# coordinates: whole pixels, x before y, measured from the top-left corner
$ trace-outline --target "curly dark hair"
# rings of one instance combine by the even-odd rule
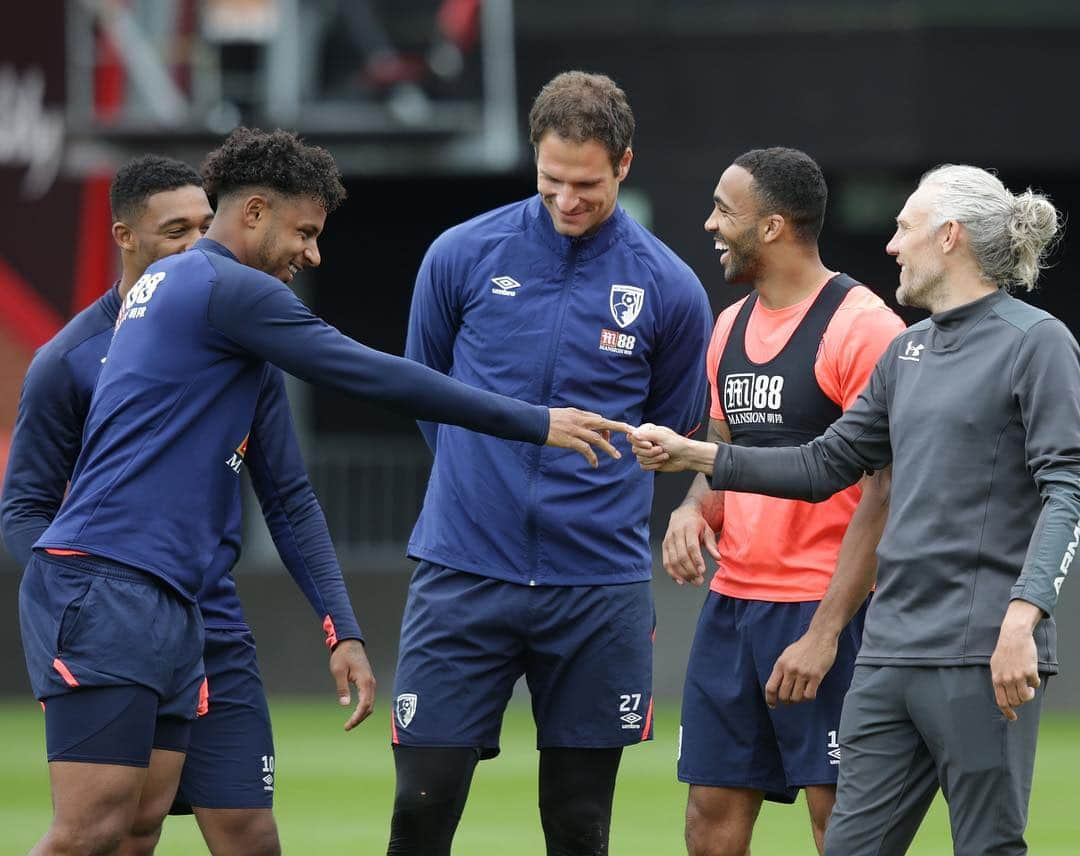
[[[220,147],[207,155],[202,164],[201,170],[209,196],[215,201],[243,190],[263,188],[288,196],[310,198],[318,202],[330,213],[340,206],[346,195],[339,168],[330,153],[321,147],[307,145],[294,133],[279,129],[270,132],[238,126],[228,136]]]
[[[791,224],[795,234],[805,243],[816,242],[823,224],[827,198],[827,187],[820,167],[809,155],[797,149],[782,147],[772,147],[751,150],[737,157],[733,163],[749,172],[754,177],[753,188],[759,202],[761,214],[779,213]]]
[[[120,167],[110,185],[109,192],[110,205],[113,219],[123,221],[137,219],[142,213],[149,197],[157,193],[192,185],[198,187],[203,187],[203,180],[195,169],[187,163],[167,157],[153,154],[147,154],[133,158]]]
[[[631,146],[635,127],[635,121],[625,93],[612,79],[604,75],[569,70],[558,75],[545,85],[535,99],[529,114],[530,141],[535,149],[547,131],[553,131],[563,139],[578,143],[596,140],[604,146],[609,155],[613,168],[617,172],[624,153]]]

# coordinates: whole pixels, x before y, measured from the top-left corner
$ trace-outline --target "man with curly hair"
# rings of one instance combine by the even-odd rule
[[[234,507],[238,475],[258,443],[251,431],[268,362],[312,382],[435,421],[448,421],[516,440],[575,449],[596,464],[593,444],[617,456],[604,433],[628,427],[572,408],[544,408],[474,389],[414,363],[363,347],[314,316],[285,285],[300,269],[319,265],[317,241],[327,216],[345,197],[332,156],[284,131],[268,133],[240,128],[206,159],[203,170],[206,190],[219,204],[212,227],[192,250],[157,261],[133,284],[123,303],[88,413],[69,494],[52,524],[35,543],[20,589],[20,625],[33,690],[44,701],[54,820],[35,853],[111,853],[132,827],[145,786],[159,793],[176,790],[179,765],[146,772],[156,734],[168,728],[174,753],[182,760],[197,709],[206,707],[203,662],[203,621],[195,600],[211,572]],[[359,703],[350,728],[371,712],[374,682],[369,672],[355,667],[346,676],[358,689]],[[326,624],[331,643],[336,642],[332,621]],[[286,502],[285,514],[300,511]]]
[[[158,155],[143,155],[121,166],[110,187],[114,239],[120,249],[122,272],[119,281],[36,353],[24,383],[3,495],[2,518],[4,542],[23,568],[29,562],[32,546],[57,513],[76,462],[90,400],[122,302],[150,263],[188,249],[208,230],[213,214],[199,173],[188,164]],[[186,758],[173,750],[167,730],[156,734],[138,812],[123,852],[150,852],[159,837],[164,814],[173,802],[173,813],[194,813],[211,852],[276,853],[280,848],[272,807],[276,775],[269,711],[255,655],[254,641],[244,616],[231,570],[239,557],[241,541],[241,496],[237,489],[224,536],[197,597],[207,634],[203,657],[212,701],[209,711],[194,723]],[[258,397],[246,462],[269,529],[285,565],[327,629],[328,644],[336,634],[328,664],[345,704],[349,701],[347,674],[370,675],[360,632],[343,581],[324,518],[310,485],[293,426],[282,372],[269,365]],[[172,787],[159,788],[160,770],[183,765],[178,797],[174,803]]]

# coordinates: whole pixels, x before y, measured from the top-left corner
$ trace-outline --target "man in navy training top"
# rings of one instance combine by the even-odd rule
[[[149,154],[129,161],[117,173],[110,188],[114,238],[121,251],[122,278],[36,354],[25,380],[3,494],[2,519],[4,541],[23,567],[29,560],[32,546],[59,509],[79,451],[86,414],[122,301],[150,263],[190,248],[209,227],[213,215],[198,173],[184,162]],[[207,632],[204,658],[209,686],[209,711],[194,723],[186,757],[164,745],[151,752],[150,778],[124,852],[151,852],[161,832],[161,822],[172,800],[173,788],[155,789],[156,771],[183,768],[175,813],[194,813],[211,852],[278,853],[280,849],[272,808],[275,781],[273,744],[268,708],[255,656],[254,640],[245,621],[231,572],[240,554],[241,506],[238,481],[227,530],[197,598]],[[246,459],[272,535],[287,568],[310,601],[327,632],[331,668],[342,703],[348,704],[350,675],[357,679],[360,703],[346,727],[351,728],[371,712],[375,685],[322,512],[311,488],[295,436],[281,372],[269,366],[259,397]]]
[[[607,853],[612,798],[622,747],[652,737],[652,637],[654,628],[648,524],[653,479],[624,459],[591,471],[566,458],[517,444],[491,442],[451,427],[421,426],[436,458],[423,508],[408,552],[418,560],[403,621],[392,720],[397,787],[389,853],[431,856],[448,853],[477,761],[498,754],[500,721],[516,680],[524,674],[530,687],[539,749],[539,805],[548,851],[553,854]],[[624,92],[606,76],[570,72],[555,77],[539,94],[530,113],[530,136],[536,152],[538,195],[476,217],[445,232],[431,246],[417,274],[406,355],[471,384],[555,406],[577,400],[634,425],[665,413],[681,431],[692,431],[700,419],[706,392],[704,357],[713,318],[700,281],[678,257],[617,205],[617,192],[631,165],[634,118]]]
[[[574,448],[596,463],[592,444],[618,456],[604,434],[627,426],[573,408],[549,409],[477,390],[409,361],[363,347],[314,316],[285,285],[302,268],[320,264],[317,242],[327,215],[345,196],[331,155],[282,131],[266,133],[239,128],[203,164],[206,191],[219,203],[212,227],[193,249],[155,262],[131,288],[120,309],[115,332],[94,391],[68,496],[53,522],[37,541],[20,588],[20,619],[24,649],[35,695],[46,702],[46,735],[54,809],[53,822],[34,853],[110,853],[131,828],[146,781],[159,793],[176,787],[179,767],[146,775],[152,748],[167,731],[170,749],[183,753],[203,682],[203,623],[196,604],[230,524],[240,470],[252,448],[251,432],[269,361],[308,381],[385,404],[422,419],[451,421],[516,440]]]

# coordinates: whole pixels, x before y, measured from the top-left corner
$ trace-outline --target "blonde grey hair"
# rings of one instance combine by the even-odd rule
[[[1034,289],[1040,270],[1046,266],[1046,257],[1061,227],[1061,219],[1057,210],[1047,197],[1029,189],[1014,196],[993,173],[973,166],[948,164],[936,167],[923,175],[919,183],[934,186],[937,190],[931,205],[930,226],[935,229],[949,221],[957,221],[965,227],[974,258],[984,278],[1006,288],[1018,286],[1030,291]]]

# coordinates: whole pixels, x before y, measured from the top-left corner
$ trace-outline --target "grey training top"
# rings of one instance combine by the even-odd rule
[[[1080,541],[1080,349],[1061,321],[1001,291],[932,317],[905,330],[885,351],[860,399],[820,437],[806,445],[778,450],[719,444],[712,479],[712,487],[820,502],[870,472],[894,463],[888,521],[878,551],[878,587],[870,606],[858,663],[870,665],[960,665],[989,663],[1008,602],[1015,597],[1036,604],[1049,616]],[[1050,616],[1035,629],[1041,671],[1057,672],[1056,631]]]

